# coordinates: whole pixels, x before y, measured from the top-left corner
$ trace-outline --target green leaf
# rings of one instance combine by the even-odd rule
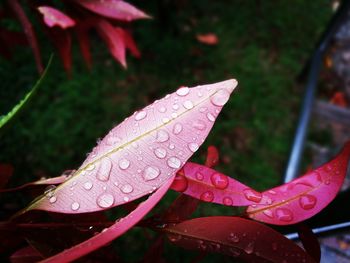
[[[47,65],[44,72],[43,73],[37,81],[34,86],[25,96],[18,104],[13,107],[11,111],[6,114],[5,116],[0,117],[0,136],[2,135],[4,131],[21,112],[22,112],[25,107],[30,101],[33,98],[44,79],[51,64],[52,60],[52,56],[51,56]]]

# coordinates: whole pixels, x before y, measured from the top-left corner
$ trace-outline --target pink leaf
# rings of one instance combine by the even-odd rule
[[[129,50],[134,57],[139,58],[141,57],[141,54],[133,38],[129,32],[119,27],[114,28],[121,33],[120,34],[123,36],[123,37],[126,48]]]
[[[214,146],[212,145],[208,147],[207,151],[207,155],[205,163],[205,166],[210,167],[208,168],[214,167],[218,164],[219,160],[219,154],[218,149]]]
[[[126,217],[119,220],[113,225],[91,238],[71,248],[67,249],[60,253],[41,262],[59,263],[62,262],[68,262],[72,261],[92,252],[101,247],[107,244],[123,234],[140,221],[160,200],[164,196],[171,184],[174,178],[171,178],[145,201],[140,204],[137,208]]]
[[[165,182],[174,177],[176,173],[200,146],[208,134],[213,125],[216,118],[237,84],[236,80],[229,80],[210,85],[199,86],[192,88],[183,87],[135,113],[109,132],[105,138],[97,145],[79,169],[66,181],[57,187],[53,195],[48,198],[44,195],[19,214],[32,209],[44,210],[64,213],[83,213],[104,210],[142,197],[162,186]]]
[[[350,142],[348,142],[340,154],[328,163],[307,174],[288,183],[269,190],[262,193],[263,197],[261,202],[247,208],[247,215],[256,220],[272,224],[283,225],[293,224],[309,218],[316,214],[328,205],[335,197],[339,191],[345,177],[350,156]]]
[[[110,18],[115,19],[127,21],[133,21],[131,20],[150,18],[147,14],[136,8],[132,5],[128,3],[121,0],[106,0],[102,1],[98,0],[77,0],[76,2],[85,8],[100,15]]]
[[[22,248],[17,251],[13,254],[11,255],[10,259],[11,263],[27,263],[38,262],[38,261],[43,259],[42,255],[36,250],[33,248],[29,246]]]
[[[59,10],[56,9],[49,6],[41,6],[37,8],[39,11],[44,17],[44,21],[47,26],[52,27],[57,26],[63,28],[61,29],[65,29],[71,27],[75,26],[75,21],[71,18]]]
[[[310,256],[305,251],[281,234],[270,228],[262,224],[249,220],[237,217],[217,216],[205,217],[188,220],[161,230],[167,234],[170,241],[179,246],[189,249],[201,250],[207,252],[212,252],[221,253],[242,259],[246,262],[291,262],[295,263],[302,262],[314,262]]]
[[[125,45],[123,35],[120,34],[107,20],[101,19],[99,20],[98,20],[95,26],[96,26],[97,31],[101,37],[105,42],[107,45],[112,56],[125,68],[127,67],[126,63],[125,52]]]
[[[262,198],[262,194],[243,184],[225,175],[205,166],[194,163],[187,162],[181,171],[176,177],[171,189],[181,192],[206,202],[211,202],[221,204],[228,206],[245,206],[258,203]]]

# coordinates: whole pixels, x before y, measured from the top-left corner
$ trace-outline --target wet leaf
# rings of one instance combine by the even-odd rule
[[[350,142],[348,142],[340,154],[331,161],[299,178],[288,183],[269,190],[262,193],[263,197],[260,203],[249,206],[247,210],[247,215],[255,220],[265,222],[270,224],[283,225],[293,224],[302,221],[311,217],[319,212],[329,204],[335,197],[339,191],[343,183],[346,174],[350,156]],[[265,200],[269,200],[268,204]]]
[[[99,142],[79,169],[67,180],[53,191],[50,197],[43,195],[21,212],[19,214],[32,209],[51,211],[63,213],[83,213],[103,210],[132,201],[153,192],[169,180],[174,177],[176,173],[199,147],[207,136],[217,116],[237,84],[234,79],[210,85],[199,86],[192,88],[182,87],[175,92],[135,113],[109,132],[103,140]]]
[[[262,224],[249,220],[237,217],[215,216],[211,217],[205,217],[188,220],[173,226],[167,227],[161,230],[166,233],[171,242],[187,249],[194,249],[203,251],[220,253],[235,257],[241,258],[247,262],[291,262],[295,263],[300,262],[314,262],[310,256],[305,251],[281,234],[270,228]]]
[[[187,162],[182,169],[177,175],[171,188],[172,189],[206,202],[211,202],[221,204],[228,206],[245,206],[258,203],[262,200],[262,194],[239,182],[223,174],[205,166],[194,163]],[[266,203],[266,200],[262,201]]]
[[[48,27],[52,27],[57,26],[63,28],[61,29],[65,29],[71,27],[75,26],[75,21],[67,15],[55,8],[48,6],[41,6],[37,8],[40,13],[44,16],[43,18],[45,23]]]
[[[101,232],[93,237],[58,254],[54,256],[44,260],[43,262],[58,262],[69,262],[88,254],[105,245],[112,241],[123,234],[139,222],[160,200],[164,196],[171,184],[174,178],[171,178],[163,185],[145,201],[140,204],[134,211],[124,218],[117,220],[115,224],[110,227],[105,229]]]
[[[27,93],[25,97],[14,107],[13,107],[11,111],[4,116],[0,117],[0,136],[4,131],[8,126],[9,126],[16,116],[22,112],[24,108],[30,101],[37,91],[39,87],[44,79],[52,60],[52,57],[51,57],[45,70],[39,79],[35,84],[31,91]]]
[[[76,2],[85,8],[93,12],[98,14],[109,18],[127,21],[129,22],[133,20],[151,18],[143,12],[132,5],[128,3],[121,0],[106,0],[102,1],[98,0],[76,0]]]

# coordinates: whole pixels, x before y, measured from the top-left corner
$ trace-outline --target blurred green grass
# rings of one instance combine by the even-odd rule
[[[141,61],[128,57],[128,68],[126,72],[111,59],[104,45],[97,38],[92,41],[94,64],[92,71],[88,72],[84,66],[77,45],[73,50],[74,70],[72,79],[68,79],[56,57],[42,88],[29,109],[0,140],[0,161],[13,164],[16,172],[11,183],[15,185],[44,176],[57,176],[64,170],[77,168],[99,137],[103,137],[112,127],[136,110],[182,85],[194,85],[215,82],[234,77],[239,81],[239,87],[219,117],[205,144],[193,159],[203,163],[206,146],[213,144],[219,148],[222,160],[217,169],[259,190],[265,189],[278,184],[284,171],[296,124],[303,87],[295,85],[295,77],[300,72],[332,14],[329,2],[321,0],[309,1],[254,1],[250,0],[220,1],[199,0],[185,1],[130,1],[153,16],[153,20],[136,22],[133,26],[136,39],[143,54]],[[30,51],[20,48],[11,62],[0,61],[1,96],[0,114],[5,114],[30,88],[37,76]],[[218,46],[206,46],[196,41],[195,34],[214,32],[220,40]],[[206,205],[205,214],[221,214],[224,209],[214,205]],[[50,55],[51,47],[45,38],[41,36],[41,45],[46,58]]]

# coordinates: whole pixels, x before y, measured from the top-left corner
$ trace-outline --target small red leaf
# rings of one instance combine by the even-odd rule
[[[78,22],[75,28],[76,30],[77,37],[79,44],[79,46],[85,62],[89,70],[90,69],[92,68],[92,61],[90,49],[89,34],[90,25],[84,22]]]
[[[214,146],[212,145],[208,147],[207,151],[207,155],[205,163],[205,167],[206,166],[210,168],[212,168],[214,167],[218,164],[219,160],[219,152],[217,148]]]
[[[213,33],[209,33],[207,34],[198,34],[196,37],[199,42],[207,45],[217,45],[219,41],[217,35]]]
[[[139,58],[141,57],[141,54],[133,38],[129,32],[119,27],[116,27],[116,30],[120,32],[120,35],[124,36],[123,37],[126,48],[129,50],[134,57]]]
[[[75,21],[67,15],[62,12],[61,11],[56,9],[49,6],[41,6],[37,8],[39,11],[44,17],[44,21],[45,23],[48,27],[52,27],[57,26],[63,28],[61,29],[65,29],[71,27],[75,26]]]
[[[103,0],[105,1],[97,0],[76,0],[76,2],[85,8],[100,15],[110,18],[115,19],[127,21],[133,21],[131,20],[150,18],[147,14],[136,8],[132,5],[128,3],[121,0]]]
[[[247,215],[256,220],[272,224],[283,225],[293,224],[309,218],[316,214],[328,205],[335,197],[340,189],[345,177],[350,157],[350,142],[348,142],[340,154],[331,161],[309,173],[288,183],[269,190],[262,193],[265,200],[269,200],[268,204],[260,202],[247,208]]]
[[[193,249],[211,252],[222,253],[231,256],[240,258],[248,262],[291,262],[295,263],[302,262],[314,262],[310,256],[297,245],[276,231],[262,224],[249,220],[237,217],[215,216],[213,217],[205,217],[192,219],[178,224],[174,226],[167,227],[161,230],[167,234],[170,241],[179,246],[189,249]]]
[[[4,163],[0,163],[0,189],[4,188],[7,184],[9,180],[13,174],[14,169],[12,165]]]
[[[125,44],[123,36],[106,20],[102,19],[101,19],[99,20],[98,20],[95,26],[96,26],[97,31],[101,37],[107,45],[112,56],[125,68],[127,67],[125,55]]]
[[[37,262],[43,259],[42,255],[36,250],[30,246],[28,246],[20,249],[10,256],[10,259],[11,263],[28,263]]]
[[[184,166],[181,172],[178,173],[171,188],[172,189],[206,202],[211,202],[221,204],[228,206],[245,206],[258,203],[262,198],[262,194],[243,184],[225,175],[205,166],[194,163],[188,162]],[[262,201],[266,203],[266,200]]]
[[[154,193],[145,201],[140,204],[136,209],[127,216],[115,222],[115,224],[108,228],[103,230],[102,232],[89,239],[58,254],[41,262],[68,262],[72,261],[92,252],[101,247],[107,244],[122,235],[140,221],[160,200],[165,194],[168,190],[173,180],[174,179],[170,179],[160,188]]]

